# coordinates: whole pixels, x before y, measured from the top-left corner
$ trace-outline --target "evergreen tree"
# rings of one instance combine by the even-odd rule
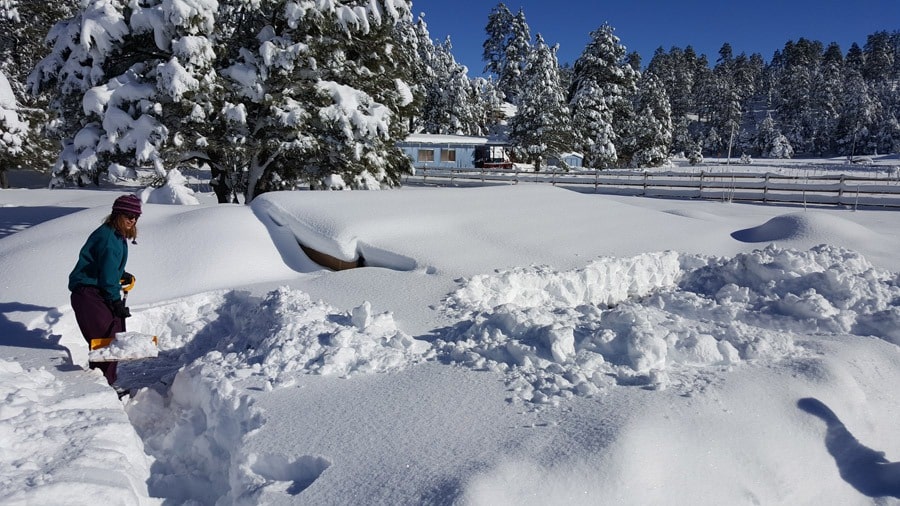
[[[730,149],[735,137],[739,132],[743,110],[742,106],[744,102],[738,77],[738,62],[734,56],[730,44],[724,43],[719,52],[720,56],[713,70],[712,77],[709,82],[716,91],[710,95],[711,99],[709,103],[709,123],[721,132],[723,144],[721,148]]]
[[[653,74],[648,73],[643,76],[638,84],[634,107],[635,112],[627,126],[623,144],[625,148],[623,155],[623,160],[628,160],[630,165],[636,167],[657,167],[662,165],[668,160],[673,133],[671,111],[668,98],[662,84]]]
[[[767,114],[766,118],[761,122],[757,130],[756,145],[761,156],[773,158],[791,158],[794,152],[793,148],[787,138],[776,125],[771,114]]]
[[[833,150],[836,127],[839,118],[843,85],[844,65],[842,53],[837,43],[832,43],[825,49],[819,70],[816,74],[813,87],[813,93],[809,107],[813,116],[814,136],[810,143],[814,154],[823,155]]]
[[[425,103],[422,111],[424,131],[428,133],[464,135],[479,135],[482,131],[480,112],[474,108],[475,90],[468,77],[466,67],[458,64],[452,54],[452,45],[449,38],[441,45],[435,46],[434,55],[430,63],[433,77],[425,86],[426,92]]]
[[[793,158],[794,150],[786,136],[779,133],[773,140],[770,148],[767,153],[767,156],[774,158]]]
[[[469,132],[474,135],[489,135],[497,129],[506,119],[503,109],[503,95],[497,88],[494,82],[488,79],[481,77],[476,77],[470,81],[472,92],[472,106],[473,116],[478,129]]]
[[[16,104],[16,115],[21,121],[16,124],[25,129],[20,134],[22,141],[14,156],[8,151],[4,156],[4,162],[0,169],[0,185],[4,184],[5,171],[8,167],[19,166],[45,172],[52,166],[59,145],[46,135],[48,126],[52,127],[53,118],[47,114],[49,96],[29,94],[26,84],[27,76],[41,58],[49,52],[44,43],[44,38],[55,22],[70,15],[78,0],[64,0],[53,2],[30,0],[2,0],[0,4],[0,71],[6,76]]]
[[[489,15],[486,28],[487,38],[483,45],[483,58],[486,62],[485,71],[490,72],[497,77],[497,87],[505,96],[505,100],[518,105],[523,84],[522,77],[527,58],[531,50],[531,40],[530,29],[526,21],[524,13],[521,9],[514,17],[501,1]]]
[[[557,47],[548,47],[538,33],[533,49],[528,57],[523,76],[523,92],[517,113],[510,121],[510,142],[518,156],[528,160],[534,164],[535,170],[539,170],[548,157],[561,158],[561,155],[571,149],[571,128],[568,109],[565,98],[565,93],[560,84],[559,69],[556,55]]]
[[[895,61],[900,55],[896,54],[894,45],[890,35],[885,31],[880,31],[867,36],[867,41],[863,48],[864,60],[862,74],[869,88],[872,100],[876,102],[870,146],[871,152],[889,152],[893,150],[893,146],[900,141],[896,134],[896,130],[893,125],[897,123],[896,113],[898,100],[897,95],[897,81],[893,74],[895,67]]]
[[[573,115],[573,126],[580,144],[578,148],[585,156],[586,166],[601,168],[615,164],[618,160],[618,151],[621,147],[617,132],[622,132],[630,117],[630,99],[635,90],[639,74],[625,61],[626,49],[619,41],[610,25],[605,24],[591,33],[591,40],[575,63],[572,83],[569,93],[569,105]]]
[[[779,115],[779,122],[783,128],[783,132],[795,148],[801,152],[809,152],[813,150],[820,112],[810,107],[814,99],[814,87],[823,55],[823,45],[819,42],[801,38],[795,43],[789,40],[784,49],[784,68],[778,80],[779,99],[776,105]]]
[[[863,52],[857,43],[853,42],[851,45],[845,57],[845,65],[848,73],[855,72],[861,75],[864,73],[865,63],[865,57]]]
[[[16,162],[22,151],[22,147],[28,131],[28,125],[19,118],[18,109],[12,89],[4,73],[0,70],[0,188],[8,188],[7,168]]]
[[[512,31],[512,14],[504,3],[500,2],[488,15],[488,21],[485,29],[487,37],[483,45],[483,59],[486,63],[483,71],[499,77],[507,65],[506,58],[506,48],[510,42]]]
[[[234,195],[243,191],[247,202],[260,192],[306,182],[315,187],[334,173],[354,188],[397,184],[401,172],[410,168],[409,160],[395,144],[408,133],[408,121],[422,103],[416,77],[421,69],[408,2],[348,0],[323,3],[297,10],[296,3],[282,0],[261,3],[251,0],[186,0],[176,3],[158,0],[127,4],[123,1],[87,0],[75,17],[59,23],[49,35],[55,50],[39,64],[30,78],[36,89],[53,89],[69,141],[59,161],[61,176],[95,177],[113,163],[134,167],[153,167],[161,178],[165,170],[190,158],[204,160],[212,167],[220,200],[234,200]],[[82,44],[80,34],[83,26],[94,26],[89,43]],[[85,113],[76,106],[85,102]]]
[[[424,91],[422,107],[418,114],[409,119],[411,132],[420,132],[425,131],[424,123],[427,112],[432,106],[429,88],[434,82],[436,78],[436,47],[430,36],[424,17],[424,13],[421,13],[415,24],[414,30],[416,37],[416,48],[418,57],[421,62],[421,70],[416,76],[416,85]]]
[[[875,116],[876,103],[871,97],[867,83],[859,72],[850,69],[845,82],[841,113],[836,132],[837,136],[836,142],[839,153],[853,157],[867,149],[872,121]]]
[[[449,36],[443,44],[436,45],[431,41],[424,20],[420,18],[416,25],[416,32],[418,43],[418,55],[422,62],[423,70],[419,83],[425,91],[424,101],[420,114],[415,120],[413,130],[439,134],[476,135],[486,135],[501,118],[498,114],[502,103],[502,97],[492,82],[483,78],[468,79],[468,68],[457,63],[452,53],[452,46]]]

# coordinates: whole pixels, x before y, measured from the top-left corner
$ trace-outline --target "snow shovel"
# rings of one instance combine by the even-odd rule
[[[89,345],[89,362],[107,362],[133,360],[158,357],[158,338],[154,335],[126,331],[117,333],[113,338],[99,338],[91,339]],[[125,279],[122,280],[123,304],[126,300],[128,293],[134,286],[136,280],[132,275],[127,285]],[[125,323],[123,317],[123,328]]]

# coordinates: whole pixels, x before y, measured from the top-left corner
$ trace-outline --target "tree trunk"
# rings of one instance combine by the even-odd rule
[[[0,188],[4,189],[8,189],[9,188],[9,184],[7,170],[5,167],[0,167]]]

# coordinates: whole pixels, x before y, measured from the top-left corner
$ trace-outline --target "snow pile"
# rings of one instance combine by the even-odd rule
[[[646,295],[657,289],[673,285],[681,273],[677,252],[643,254],[630,258],[603,258],[590,263],[586,268],[563,272],[555,272],[545,267],[519,268],[493,275],[476,275],[448,298],[448,304],[464,311],[487,311],[505,304],[534,307],[566,308],[586,304],[610,306],[630,298]]]
[[[683,288],[714,299],[719,307],[728,308],[730,314],[750,324],[768,328],[807,333],[844,333],[876,336],[900,345],[900,274],[876,268],[858,252],[829,245],[820,245],[805,251],[786,249],[771,245],[764,249],[726,259],[711,260],[710,264],[687,275],[682,284]]]
[[[137,332],[121,332],[116,334],[115,337],[108,346],[89,351],[89,361],[95,362],[129,360],[136,359],[158,357],[158,350],[155,336],[150,335]]]
[[[237,331],[249,349],[243,353],[224,357],[226,364],[239,368],[258,362],[260,370],[270,381],[276,381],[286,373],[300,371],[309,373],[345,377],[358,373],[382,372],[399,368],[421,360],[429,352],[430,344],[415,339],[398,329],[391,313],[373,315],[368,302],[346,314],[320,301],[312,301],[306,293],[286,288],[282,288],[270,293],[258,307],[251,309],[251,317],[242,322],[247,325]]]
[[[166,498],[179,504],[194,501],[204,504],[212,504],[230,490],[231,470],[238,468],[244,456],[240,451],[244,438],[262,425],[263,419],[246,394],[234,388],[234,378],[225,377],[224,371],[215,365],[214,360],[222,355],[218,353],[212,353],[209,361],[188,365],[178,372],[166,396],[148,388],[141,390],[126,406],[127,413],[144,444],[145,451],[155,458],[154,472],[148,484],[151,495]]]
[[[391,313],[374,314],[368,301],[348,312],[342,312],[320,301],[314,301],[304,292],[283,287],[272,291],[263,299],[240,293],[217,292],[181,299],[142,311],[130,324],[141,329],[159,328],[160,348],[179,355],[176,362],[187,363],[193,360],[218,365],[226,377],[244,377],[250,374],[259,375],[268,382],[266,387],[283,386],[293,372],[348,377],[358,373],[381,372],[398,369],[427,358],[433,354],[429,343],[415,339],[398,329]]]
[[[540,266],[474,277],[447,299],[445,311],[465,318],[437,343],[441,353],[460,363],[506,373],[517,399],[550,404],[574,395],[592,396],[617,383],[664,388],[673,385],[688,391],[692,389],[692,367],[732,366],[748,359],[775,359],[802,351],[795,344],[795,333],[848,333],[874,335],[898,344],[900,284],[896,275],[876,269],[857,252],[824,245],[803,251],[781,249],[775,246],[725,259],[667,253],[645,254],[632,258],[599,260],[582,269],[559,272]]]
[[[247,394],[247,381],[262,391],[293,386],[293,374],[348,376],[399,369],[434,355],[429,344],[398,330],[391,313],[374,314],[367,302],[349,312],[339,312],[321,301],[314,301],[305,293],[283,287],[260,299],[241,292],[215,292],[181,299],[144,310],[130,322],[140,328],[159,327],[162,355],[151,364],[142,365],[143,369],[176,370],[170,391],[165,396],[148,387],[137,392],[126,408],[149,453],[158,460],[150,488],[151,493],[179,501],[192,499],[211,504],[230,492],[236,497],[256,491],[272,464],[270,459],[242,451],[244,438],[264,424],[264,418]],[[330,463],[313,459],[309,464],[325,469]],[[186,495],[173,497],[173,491]]]
[[[142,446],[125,415],[113,390],[98,382],[103,378],[97,373],[97,383],[80,384],[79,394],[73,395],[72,386],[56,379],[52,373],[42,368],[25,370],[17,363],[0,359],[0,437],[4,442],[3,457],[0,461],[0,504],[58,504],[62,498],[73,497],[90,498],[94,501],[121,504],[149,504],[147,488],[144,482],[150,474],[150,462],[142,451]]]

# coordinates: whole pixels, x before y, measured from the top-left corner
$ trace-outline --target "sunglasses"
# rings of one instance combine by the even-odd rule
[[[139,216],[139,215],[128,213],[122,213],[122,216],[127,219],[130,220],[134,220],[134,221],[138,220]]]

